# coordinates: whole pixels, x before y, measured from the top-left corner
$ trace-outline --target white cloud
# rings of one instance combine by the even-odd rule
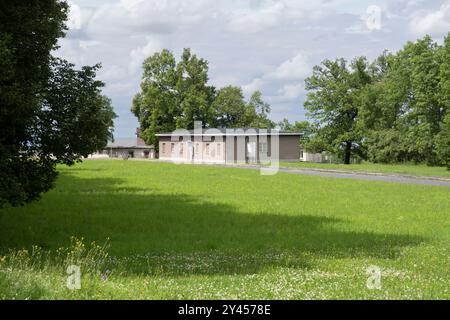
[[[98,75],[102,80],[107,82],[110,84],[118,83],[119,82],[123,82],[129,75],[129,73],[127,69],[119,65],[113,65],[106,68],[104,68],[100,70]]]
[[[80,40],[79,43],[79,47],[83,49],[88,49],[88,48],[96,46],[101,44],[100,42],[91,40]]]
[[[311,70],[311,67],[308,62],[307,55],[300,53],[292,58],[284,62],[279,66],[277,68],[274,73],[269,75],[270,78],[275,77],[273,78],[284,80],[296,80],[305,78]]]
[[[302,20],[308,21],[312,21],[326,18],[332,14],[336,12],[336,8],[339,6],[338,1],[334,0],[330,1],[309,1],[287,0],[283,0],[285,10],[284,14],[287,19],[291,19],[295,21]]]
[[[209,83],[210,83],[216,87],[219,88],[221,88],[229,85],[238,86],[240,85],[240,81],[237,77],[228,75],[217,75],[210,79]]]
[[[80,7],[76,4],[69,2],[70,7],[68,17],[68,19],[66,23],[68,28],[77,30],[81,29],[82,23],[82,12]]]
[[[159,41],[155,40],[149,40],[145,46],[136,48],[130,51],[130,67],[131,71],[136,71],[142,64],[145,59],[154,53],[159,51],[163,49],[163,47]]]
[[[304,89],[304,85],[301,83],[297,84],[287,84],[282,87],[279,91],[280,94],[283,99],[288,100],[295,99],[299,97],[301,93]]]
[[[243,86],[243,90],[245,94],[249,95],[253,92],[256,91],[260,91],[265,82],[266,81],[260,78],[255,78],[249,83]]]
[[[414,35],[419,36],[423,36],[427,34],[435,36],[442,36],[450,31],[450,1],[446,1],[445,3],[441,5],[439,9],[433,12],[419,13],[413,17],[410,23],[410,28]]]
[[[297,116],[290,121],[303,119],[301,103],[305,95],[304,80],[310,73],[314,65],[327,58],[332,59],[339,57],[350,59],[355,56],[364,55],[374,58],[385,49],[398,50],[407,40],[415,40],[417,34],[430,33],[437,35],[449,31],[449,0],[436,4],[438,0],[320,0],[193,0],[70,0],[72,4],[72,28],[60,43],[61,47],[56,53],[79,66],[101,62],[103,67],[97,76],[106,83],[105,91],[112,99],[115,108],[120,117],[116,122],[118,136],[133,135],[136,120],[129,110],[132,98],[138,89],[141,76],[141,66],[144,59],[163,48],[170,49],[178,58],[184,47],[189,47],[197,55],[209,61],[211,83],[217,87],[229,85],[241,85],[246,95],[258,89],[272,105],[274,120],[279,120],[286,116]],[[367,27],[363,19],[369,5],[375,3],[381,6],[383,18],[381,32],[366,32]]]
[[[138,11],[140,6],[144,1],[145,0],[120,0],[120,5],[129,11]]]
[[[308,61],[307,55],[301,52],[278,65],[274,70],[266,73],[262,76],[254,79],[242,88],[247,95],[256,90],[262,91],[268,87],[279,87],[275,94],[271,95],[271,99],[274,101],[282,101],[295,99],[299,96],[303,89],[303,85],[302,84],[304,80],[309,74],[312,68]]]
[[[228,25],[231,30],[237,32],[248,33],[252,33],[261,31],[267,28],[273,27],[279,23],[282,17],[282,12],[284,8],[284,3],[276,1],[278,2],[271,2],[265,5],[261,9],[255,10],[249,9],[236,13],[232,15]]]
[[[186,24],[200,21],[204,16],[208,14],[208,9],[206,0],[197,0],[194,2],[190,2],[179,0],[120,0],[120,2],[108,3],[102,5],[96,9],[89,22],[88,30],[92,33],[99,35],[127,35],[134,34],[147,35],[150,33],[166,34],[172,32]]]
[[[228,26],[232,31],[246,34],[259,32],[287,23],[298,24],[307,21],[312,21],[321,19],[326,17],[334,11],[333,7],[336,1],[310,1],[288,0],[265,0],[261,1],[241,1],[241,3],[257,3],[256,7],[249,5],[244,9],[232,10],[228,14]]]

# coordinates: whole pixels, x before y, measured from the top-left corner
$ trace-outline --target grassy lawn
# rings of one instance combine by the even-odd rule
[[[229,298],[318,299],[351,298],[357,299],[376,298],[450,298],[450,188],[342,179],[280,173],[274,176],[261,176],[257,170],[168,164],[139,161],[106,161],[88,161],[71,168],[61,167],[56,187],[39,201],[25,207],[0,209],[0,285],[0,298],[149,298],[158,299]],[[66,267],[71,264],[80,265],[82,274],[81,290],[66,289]],[[381,267],[381,289],[370,290],[366,287],[368,266]]]
[[[347,165],[341,164],[317,163],[301,162],[281,162],[280,166],[284,167],[303,168],[338,170],[348,171],[365,172],[377,173],[396,174],[418,176],[422,176],[450,178],[450,171],[445,167],[432,167],[424,165],[402,164],[379,164],[371,163],[351,164]]]

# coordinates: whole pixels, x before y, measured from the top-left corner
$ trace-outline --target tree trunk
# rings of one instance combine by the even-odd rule
[[[344,154],[344,164],[350,164],[351,150],[352,143],[350,142],[346,142],[346,144]]]

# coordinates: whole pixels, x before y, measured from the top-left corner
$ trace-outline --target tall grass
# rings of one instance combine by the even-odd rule
[[[71,290],[66,285],[68,275],[66,271],[69,266],[78,266],[82,271],[83,277],[95,277],[99,278],[108,273],[109,257],[107,252],[108,244],[99,245],[94,242],[86,245],[83,238],[72,237],[70,247],[66,248],[60,247],[56,251],[44,250],[34,244],[30,250],[23,249],[17,250],[13,249],[9,250],[6,254],[0,257],[0,299],[36,299],[45,296],[52,296],[52,292]]]
[[[373,298],[414,299],[421,298],[450,298],[449,278],[450,234],[450,188],[444,187],[338,179],[281,173],[274,176],[261,176],[257,171],[207,166],[192,166],[138,161],[88,161],[70,168],[61,167],[56,187],[40,200],[27,206],[0,209],[0,298],[7,299],[186,299],[245,298],[250,299]],[[374,264],[382,269],[382,290],[368,290],[366,269]],[[79,265],[81,272],[81,290],[71,290],[67,286],[67,268],[71,265]]]

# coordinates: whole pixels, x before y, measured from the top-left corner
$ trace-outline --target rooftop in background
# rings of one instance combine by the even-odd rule
[[[185,135],[198,136],[198,135],[205,136],[215,136],[219,135],[228,136],[247,136],[270,135],[291,136],[301,136],[303,133],[295,132],[290,132],[282,131],[271,129],[243,128],[209,128],[207,129],[202,129],[202,133],[198,133],[197,130],[186,130],[180,129],[173,132],[169,132],[156,134],[156,136],[169,136],[176,135],[181,136]]]
[[[146,144],[141,142],[136,138],[115,138],[113,142],[109,141],[106,147],[107,148],[133,148],[137,149],[142,148],[144,149],[153,148],[153,146],[146,145]]]

